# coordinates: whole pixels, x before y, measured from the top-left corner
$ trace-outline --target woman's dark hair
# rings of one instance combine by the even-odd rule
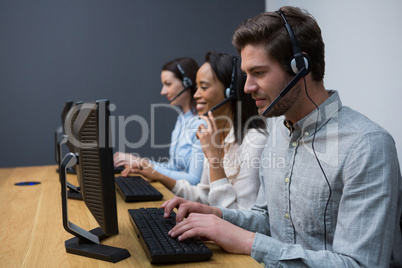
[[[194,99],[194,95],[196,91],[196,75],[199,68],[198,64],[197,63],[194,59],[187,57],[183,57],[168,62],[163,65],[162,67],[162,71],[169,71],[173,73],[174,73],[175,77],[182,81],[183,81],[183,76],[182,72],[178,69],[178,64],[180,64],[180,66],[184,72],[184,73],[191,81],[193,85],[189,88],[191,97],[190,103],[191,111],[195,114],[196,114],[196,110],[195,108],[196,104],[196,100]]]
[[[236,143],[241,144],[248,129],[252,128],[265,130],[266,126],[265,120],[259,116],[257,108],[250,94],[244,93],[245,77],[240,70],[239,63],[234,67],[236,68],[235,87],[235,92],[236,97],[231,102],[231,109],[233,112],[234,118],[233,123],[235,139]],[[210,51],[205,55],[205,62],[209,63],[216,77],[224,86],[224,90],[230,87],[232,79],[233,65],[236,62],[232,59],[235,57],[225,53],[221,53]]]
[[[276,12],[266,12],[246,20],[240,24],[234,33],[232,42],[239,54],[246,45],[251,44],[251,45],[264,44],[266,49],[267,55],[276,60],[289,74],[294,75],[290,68],[290,61],[293,57],[293,53],[289,36],[283,18]],[[325,47],[321,34],[321,30],[316,21],[309,13],[298,8],[286,6],[280,9],[291,27],[299,46],[303,52],[307,53],[310,59],[310,70],[312,77],[315,81],[322,81],[325,73],[325,57],[324,53]]]

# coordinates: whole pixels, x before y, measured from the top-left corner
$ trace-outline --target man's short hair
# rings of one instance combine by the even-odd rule
[[[294,75],[290,68],[290,62],[293,57],[293,53],[288,32],[287,32],[284,21],[280,15],[276,12],[266,12],[246,20],[240,24],[234,33],[232,43],[239,54],[246,45],[250,44],[255,45],[260,44],[264,44],[269,57],[275,60],[290,74]],[[325,57],[324,52],[325,46],[322,39],[321,30],[316,21],[307,11],[303,11],[299,8],[286,6],[280,9],[294,32],[295,37],[302,52],[307,53],[310,58],[310,70],[313,80],[318,81],[322,81],[325,73]]]

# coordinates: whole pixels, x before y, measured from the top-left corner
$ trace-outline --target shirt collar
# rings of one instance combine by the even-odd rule
[[[285,120],[284,122],[285,126],[289,129],[291,135],[293,131],[299,131],[307,136],[313,135],[317,125],[317,132],[332,118],[336,116],[339,110],[341,109],[342,105],[338,92],[334,90],[329,90],[330,97],[323,103],[319,107],[319,111],[316,109],[309,114],[305,117],[298,121],[297,123],[293,124]],[[318,120],[317,119],[317,113],[319,113]]]
[[[181,113],[179,113],[178,117],[179,121],[183,121],[183,119],[185,123],[186,122],[190,120],[190,119],[194,117],[194,115],[191,110],[191,109],[185,113],[184,114],[182,109],[181,111],[180,109]]]
[[[294,130],[293,123],[290,121],[285,119],[283,122],[286,128],[289,130],[291,136],[291,134],[292,134]]]

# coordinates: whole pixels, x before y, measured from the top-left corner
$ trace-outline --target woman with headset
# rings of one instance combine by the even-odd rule
[[[196,108],[201,118],[205,120],[206,124],[201,124],[196,133],[204,152],[204,165],[200,183],[191,186],[186,180],[175,180],[152,171],[146,167],[126,169],[123,175],[127,175],[130,171],[141,174],[150,179],[161,182],[175,194],[188,200],[195,201],[210,205],[241,209],[250,209],[256,198],[260,184],[258,175],[259,161],[261,153],[267,139],[265,128],[265,120],[258,116],[257,109],[252,103],[251,96],[244,93],[245,78],[240,73],[234,57],[224,53],[208,52],[204,63],[197,72],[197,90],[194,95],[197,104]]]
[[[120,152],[115,153],[114,158],[114,165],[117,167],[126,166],[139,167],[140,162],[142,166],[146,165],[151,170],[174,180],[179,180],[183,179],[189,182],[190,184],[195,185],[200,181],[202,170],[203,153],[199,141],[196,136],[196,132],[199,126],[202,122],[196,114],[194,94],[196,90],[195,83],[196,74],[199,67],[195,60],[187,57],[183,57],[175,60],[170,61],[162,66],[161,77],[162,86],[161,95],[166,96],[171,105],[178,107],[181,112],[178,117],[173,131],[171,135],[171,140],[169,152],[169,161],[166,163],[160,163],[131,154]]]

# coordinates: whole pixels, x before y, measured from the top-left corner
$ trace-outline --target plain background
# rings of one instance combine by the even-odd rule
[[[402,116],[398,114],[402,99],[401,72],[402,48],[401,50],[402,1],[398,0],[322,0],[318,1],[314,0],[266,0],[267,11],[274,11],[285,5],[297,6],[305,9],[315,17],[321,29],[325,45],[326,67],[324,82],[326,88],[338,90],[343,104],[359,111],[384,128],[393,136],[397,147],[400,166],[402,162],[402,137],[401,130]]]
[[[160,95],[161,86],[160,75],[161,67],[166,62],[182,56],[192,57],[201,65],[208,50],[237,54],[231,44],[232,33],[243,20],[265,11],[265,0],[244,1],[240,0],[209,0],[197,1],[175,0],[88,0],[82,1],[60,0],[1,0],[0,5],[0,121],[2,125],[0,133],[0,167],[43,165],[55,164],[54,141],[54,131],[61,123],[61,113],[66,100],[91,101],[108,98],[115,108],[112,114],[115,121],[115,149],[138,153],[145,157],[168,157],[168,144],[178,113],[167,106],[166,98]],[[141,148],[119,147],[119,142],[124,140],[133,145],[146,141]],[[141,122],[145,123],[149,135],[142,135]],[[154,107],[155,103],[166,107]],[[124,122],[118,129],[119,121]]]

